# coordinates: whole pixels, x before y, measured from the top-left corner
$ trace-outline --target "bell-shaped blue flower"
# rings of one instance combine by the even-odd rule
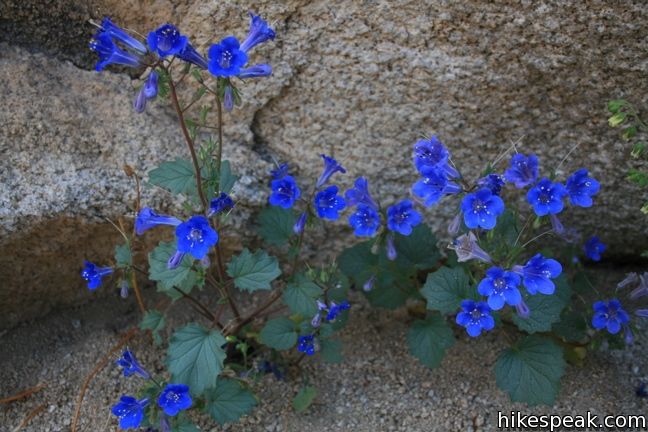
[[[249,14],[250,18],[250,27],[248,35],[240,47],[241,51],[247,52],[256,46],[269,40],[274,40],[275,36],[274,29],[270,28],[266,21],[261,18],[261,17],[250,12]]]
[[[209,248],[215,245],[218,241],[218,234],[210,225],[208,220],[202,216],[194,216],[176,227],[177,251],[191,254],[194,258],[200,260],[208,253]]]
[[[208,212],[208,217],[228,211],[232,209],[235,205],[233,200],[227,193],[221,192],[218,197],[211,199],[210,206]]]
[[[606,245],[600,241],[599,236],[593,236],[585,243],[584,248],[585,253],[588,258],[594,261],[601,261],[601,255],[606,249]]]
[[[139,56],[119,48],[115,43],[109,33],[101,30],[95,34],[89,45],[90,49],[99,55],[99,60],[94,68],[98,71],[100,71],[111,64],[115,64],[133,67],[137,67],[141,66],[140,60],[141,60]]]
[[[156,214],[151,208],[145,207],[140,210],[135,221],[135,230],[137,235],[142,235],[146,231],[158,225],[166,225],[177,226],[183,222],[177,218],[170,216]]]
[[[491,315],[491,309],[486,302],[477,302],[470,300],[464,300],[461,304],[462,311],[459,312],[456,317],[456,323],[461,326],[465,327],[469,336],[476,337],[481,334],[482,330],[489,331],[493,329],[495,325],[495,321]]]
[[[237,76],[241,79],[254,78],[270,76],[272,73],[272,67],[267,64],[259,64],[246,68],[242,68]]]
[[[173,255],[172,254],[168,260],[167,265],[168,270],[169,269],[174,269],[178,267],[181,263],[183,259],[186,254],[185,252],[176,251]]]
[[[387,226],[389,230],[408,236],[412,233],[414,227],[418,225],[422,222],[422,215],[414,209],[412,201],[405,199],[387,208]]]
[[[591,207],[593,203],[592,196],[598,193],[600,189],[600,185],[598,181],[588,175],[588,170],[584,169],[580,169],[569,177],[566,183],[566,188],[572,205],[583,207]]]
[[[533,257],[523,266],[517,265],[512,267],[512,271],[522,276],[522,281],[527,291],[530,295],[534,295],[539,292],[542,294],[549,295],[553,294],[555,290],[555,283],[551,280],[558,277],[562,272],[562,266],[558,261],[549,258],[545,258],[542,254],[538,253]]]
[[[486,277],[479,283],[478,288],[479,294],[488,297],[488,304],[491,309],[496,310],[503,308],[505,304],[512,306],[519,304],[522,298],[518,288],[520,284],[520,276],[510,271],[505,271],[499,267],[491,267],[486,273]]]
[[[494,174],[494,173],[486,176],[478,180],[477,184],[483,188],[487,188],[491,191],[493,195],[500,195],[502,188],[505,184],[505,180],[503,176],[499,174]]]
[[[130,350],[125,350],[120,358],[115,362],[118,366],[122,367],[124,376],[128,377],[134,374],[139,374],[142,378],[146,379],[150,378],[149,373],[142,368],[139,364],[137,360]]]
[[[339,304],[331,302],[326,316],[326,320],[330,322],[334,322],[342,311],[350,309],[350,304],[346,300]]]
[[[100,267],[88,261],[85,261],[84,267],[81,272],[81,277],[87,281],[87,285],[90,290],[94,290],[100,286],[102,281],[103,277],[110,274],[114,271],[112,267]]]
[[[491,229],[495,227],[497,221],[497,217],[503,213],[505,208],[504,203],[500,197],[492,193],[490,189],[485,188],[473,193],[468,194],[462,199],[461,207],[464,217],[464,223],[470,230],[479,227],[485,229]]]
[[[189,393],[189,387],[182,384],[168,384],[161,393],[158,399],[158,405],[167,416],[176,416],[179,412],[190,408],[192,404],[192,399]]]
[[[461,193],[461,187],[455,183],[448,180],[447,174],[440,168],[435,168],[427,171],[427,175],[413,185],[412,190],[413,194],[422,200],[423,203],[427,208],[437,203],[444,195]]]
[[[291,208],[297,199],[301,196],[301,192],[296,182],[292,176],[286,175],[271,182],[271,186],[272,192],[269,198],[269,203],[272,205],[279,206],[283,208]]]
[[[146,46],[141,42],[128,34],[126,31],[114,24],[109,17],[104,17],[101,23],[101,29],[119,42],[143,55],[147,52]]]
[[[316,341],[314,335],[305,335],[298,338],[297,350],[304,353],[309,356],[315,355],[316,349]]]
[[[378,210],[378,206],[371,196],[371,195],[368,189],[368,183],[367,179],[363,177],[359,177],[355,182],[353,188],[346,191],[345,193],[345,197],[349,206],[359,205],[361,204],[370,207],[375,210]]]
[[[458,262],[464,262],[475,259],[488,263],[492,263],[492,258],[477,244],[477,239],[472,231],[470,231],[466,234],[464,234],[455,239],[448,247],[450,249],[455,251]]]
[[[338,172],[342,173],[346,173],[346,171],[342,165],[341,165],[333,158],[323,154],[319,156],[321,156],[324,162],[324,171],[320,176],[316,184],[316,188],[320,188],[328,182],[332,175]]]
[[[135,429],[139,427],[144,417],[144,410],[149,402],[148,397],[138,401],[136,398],[129,396],[121,396],[120,401],[112,407],[112,414],[119,418],[119,424],[120,428],[125,430],[131,428]]]
[[[158,88],[159,74],[155,71],[151,71],[145,82],[143,86],[143,93],[147,99],[153,99],[157,97],[158,92]]]
[[[373,236],[380,226],[380,214],[373,208],[364,204],[359,204],[354,213],[349,216],[349,223],[352,228],[354,228],[354,234],[357,236]]]
[[[161,26],[148,34],[147,41],[150,49],[162,58],[169,56],[177,55],[185,49],[189,43],[188,37],[181,34],[179,30],[173,25],[168,23]]]
[[[516,154],[512,156],[510,163],[510,168],[505,171],[504,177],[507,182],[514,184],[516,188],[523,188],[535,182],[538,176],[538,158],[534,155],[526,156],[522,154]]]
[[[537,216],[544,216],[550,214],[557,214],[561,212],[564,206],[563,202],[563,198],[567,195],[567,191],[563,185],[557,182],[555,183],[546,178],[543,178],[532,188],[527,192],[527,200],[532,207]]]
[[[628,314],[622,307],[620,303],[617,299],[612,299],[607,302],[603,301],[596,301],[593,305],[594,314],[592,320],[592,326],[598,330],[605,329],[612,334],[616,334],[620,331],[622,327],[628,324],[630,319]]]
[[[276,168],[271,170],[270,173],[273,179],[280,179],[288,175],[289,171],[289,165],[286,163],[280,163],[282,164],[278,164]]]
[[[420,140],[414,145],[413,160],[415,166],[419,173],[425,177],[439,169],[443,171],[450,177],[455,178],[459,176],[457,171],[449,165],[450,153],[443,144],[436,136],[432,136],[429,140]]]
[[[337,195],[339,190],[337,186],[333,185],[321,191],[316,194],[314,200],[314,205],[319,217],[324,219],[337,220],[339,217],[339,212],[343,210],[346,206],[346,201],[341,195]]]
[[[307,212],[302,212],[298,219],[293,226],[293,232],[298,235],[302,233],[305,227],[307,220],[308,215]]]
[[[133,109],[138,113],[143,113],[145,110],[147,103],[147,99],[144,92],[143,88],[138,91],[138,92],[133,102]]]
[[[220,43],[212,45],[209,50],[208,55],[209,59],[208,68],[211,74],[218,77],[226,77],[237,76],[248,60],[247,54],[241,50],[238,40],[234,36],[230,36],[223,39]]]

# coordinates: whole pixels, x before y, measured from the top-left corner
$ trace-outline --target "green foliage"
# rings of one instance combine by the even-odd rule
[[[587,336],[587,321],[583,315],[575,311],[564,311],[560,320],[552,325],[552,331],[565,340],[565,341],[579,343],[585,340]]]
[[[420,224],[414,228],[412,234],[408,236],[396,235],[395,240],[395,245],[398,252],[399,265],[413,266],[418,269],[426,269],[433,268],[437,263],[441,256],[437,246],[437,239],[428,226],[424,224]]]
[[[176,269],[168,269],[167,264],[169,259],[176,251],[176,241],[171,242],[161,242],[149,255],[149,279],[158,282],[158,290],[164,292],[174,300],[180,298],[182,295],[172,288],[175,287],[188,294],[198,281],[198,275],[193,269],[193,258],[189,255],[185,255]]]
[[[303,317],[313,317],[318,311],[316,300],[323,295],[323,291],[321,287],[303,275],[298,275],[295,279],[295,281],[288,284],[283,295],[283,301],[290,309],[292,313],[301,315]]]
[[[139,327],[143,330],[151,330],[156,344],[159,345],[162,343],[162,339],[159,333],[164,328],[166,323],[164,317],[162,313],[156,310],[148,310],[145,314]]]
[[[282,317],[268,321],[260,333],[260,342],[272,348],[279,350],[288,350],[295,346],[298,338],[297,330],[294,322],[287,318]]]
[[[234,256],[228,265],[227,270],[228,275],[232,277],[237,288],[251,292],[259,290],[267,290],[271,289],[271,282],[281,274],[278,263],[276,258],[268,255],[265,251],[259,250],[252,254],[246,247],[239,256]]]
[[[263,209],[259,214],[257,219],[259,235],[270,245],[281,246],[287,243],[293,234],[293,227],[297,220],[297,217],[292,209],[286,209],[276,206],[270,206]]]
[[[420,292],[427,301],[427,308],[431,310],[436,310],[442,313],[452,313],[457,311],[460,306],[461,301],[467,299],[475,297],[475,289],[471,288],[468,276],[463,268],[459,267],[450,268],[443,267],[433,273],[428,274],[427,280]]]
[[[323,361],[327,363],[340,363],[344,360],[341,352],[342,345],[341,341],[337,340],[329,339],[320,339],[320,355]]]
[[[300,390],[293,400],[293,407],[296,412],[300,413],[304,411],[311,405],[318,393],[318,389],[312,386],[307,386],[300,389]]]
[[[452,331],[444,318],[437,314],[432,314],[424,320],[418,320],[413,322],[408,332],[407,337],[410,353],[421,361],[426,367],[435,368],[440,365],[446,350],[454,344],[454,336]]]
[[[496,381],[498,386],[508,393],[513,402],[523,402],[529,405],[536,405],[541,404],[552,405],[560,389],[560,380],[564,372],[565,366],[562,349],[549,339],[536,335],[532,335],[524,338],[512,347],[504,351],[499,355],[495,367]]]
[[[225,160],[221,162],[220,183],[219,182],[220,191],[229,194],[237,181],[240,178],[232,173],[230,161]]]
[[[525,293],[524,300],[530,310],[530,314],[528,318],[522,318],[515,314],[512,319],[519,328],[527,333],[544,332],[550,331],[553,324],[559,321],[562,310],[568,305],[571,297],[571,289],[565,276],[563,274],[555,280],[556,290],[553,295],[544,295],[539,293],[532,296]]]
[[[188,159],[177,158],[173,161],[168,161],[164,162],[149,172],[149,181],[150,183],[168,190],[175,194],[195,194],[196,182],[193,165]]]
[[[117,268],[122,268],[126,269],[132,267],[132,259],[131,250],[128,244],[126,242],[125,244],[117,245],[115,248],[115,260]]]
[[[205,411],[209,413],[218,423],[222,425],[229,422],[234,422],[251,411],[257,403],[257,399],[253,393],[239,381],[233,379],[219,378],[216,383],[215,387],[208,390],[205,395],[206,399]]]
[[[193,395],[201,395],[205,390],[215,387],[217,377],[222,369],[226,354],[222,347],[228,342],[218,331],[209,331],[197,324],[191,323],[175,332],[170,341],[167,356],[167,364],[174,383],[183,383],[189,386]]]

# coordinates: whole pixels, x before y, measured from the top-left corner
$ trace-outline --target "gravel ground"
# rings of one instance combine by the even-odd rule
[[[634,346],[622,352],[598,352],[588,358],[585,367],[569,366],[555,407],[529,407],[512,403],[496,386],[492,370],[497,354],[504,344],[496,332],[471,341],[457,330],[458,342],[448,351],[441,368],[430,371],[407,353],[405,334],[409,318],[406,310],[391,312],[373,309],[359,296],[355,297],[349,324],[342,333],[345,362],[339,365],[320,364],[317,360],[304,360],[302,371],[292,371],[286,381],[277,381],[269,374],[255,388],[262,400],[256,410],[236,425],[227,425],[223,428],[202,424],[204,431],[477,431],[496,430],[497,413],[518,410],[528,414],[584,414],[588,411],[598,414],[644,414],[648,400],[635,397],[634,388],[643,380],[648,379],[648,365],[644,353],[648,342],[644,336],[638,337]],[[0,407],[0,432],[13,431],[32,410],[44,404],[45,408],[22,431],[69,431],[80,384],[99,359],[120,339],[118,335],[137,323],[138,317],[132,301],[115,298],[98,301],[80,308],[61,311],[0,335],[0,399],[40,383],[47,383],[47,388],[26,399]],[[89,388],[82,411],[80,431],[117,431],[115,420],[108,409],[121,394],[134,391],[135,380],[122,378],[117,368],[109,366],[98,375]],[[129,345],[147,368],[162,371],[163,350],[153,346],[146,336],[138,336]],[[321,391],[315,402],[305,413],[295,414],[289,403],[301,385],[303,373]],[[185,311],[180,306],[170,320],[172,325],[179,324]]]

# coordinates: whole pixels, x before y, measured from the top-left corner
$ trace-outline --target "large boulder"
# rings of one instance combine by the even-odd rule
[[[648,225],[640,211],[639,190],[625,180],[629,149],[607,125],[605,107],[608,99],[624,97],[646,104],[648,61],[644,47],[648,26],[648,12],[642,2],[581,2],[563,3],[463,1],[290,1],[282,2],[260,1],[252,6],[277,28],[277,40],[253,50],[251,62],[273,64],[273,77],[243,83],[244,105],[226,118],[226,155],[244,177],[235,192],[246,208],[254,208],[266,201],[265,180],[273,158],[291,162],[303,186],[313,182],[321,169],[320,152],[333,153],[350,172],[338,180],[345,187],[357,176],[365,175],[384,205],[405,196],[416,177],[410,158],[411,146],[418,138],[435,133],[450,147],[455,162],[467,179],[475,179],[486,164],[513,147],[538,154],[544,176],[557,169],[560,180],[579,167],[587,167],[604,185],[593,209],[566,210],[563,223],[580,227],[584,235],[599,234],[609,246],[608,256],[623,256],[647,247]],[[87,299],[77,272],[84,257],[106,261],[118,236],[102,216],[114,218],[127,212],[132,200],[132,183],[121,171],[125,162],[144,172],[158,163],[186,152],[170,111],[157,103],[145,115],[135,115],[130,107],[135,89],[130,77],[122,73],[94,73],[86,48],[93,27],[86,21],[109,13],[120,24],[144,34],[163,22],[175,22],[201,50],[226,35],[246,37],[248,2],[157,1],[153,2],[97,0],[93,3],[69,0],[61,2],[9,1],[3,5],[0,24],[0,77],[3,81],[0,140],[0,236],[0,328],[43,313],[52,306]],[[457,200],[448,199],[427,214],[427,219],[440,231],[457,210]],[[162,207],[168,196],[146,189],[146,203]],[[24,31],[23,24],[39,26],[34,32]]]

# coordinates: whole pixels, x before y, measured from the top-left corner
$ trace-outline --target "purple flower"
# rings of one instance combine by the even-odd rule
[[[260,17],[251,12],[249,13],[250,19],[250,29],[247,37],[240,47],[241,51],[247,52],[256,46],[269,40],[274,40],[275,36],[273,29],[268,26],[267,22]]]
[[[191,254],[194,258],[200,260],[208,253],[209,248],[218,242],[218,234],[210,225],[208,220],[202,216],[194,216],[176,227],[177,247],[178,252],[187,253]]]
[[[497,216],[503,213],[505,208],[504,203],[501,198],[493,194],[490,189],[484,188],[474,193],[468,194],[463,198],[461,205],[461,209],[464,215],[464,223],[470,230],[479,227],[485,229],[491,229],[495,227],[497,220]]]
[[[567,191],[561,183],[554,183],[550,180],[546,178],[543,178],[532,188],[527,192],[527,199],[529,203],[533,208],[537,216],[544,216],[550,214],[557,214],[561,212],[564,206],[563,201],[564,196],[567,195]]]
[[[425,177],[434,172],[440,170],[444,171],[448,177],[459,177],[458,172],[448,164],[450,153],[443,144],[436,136],[432,136],[429,140],[419,140],[414,146],[413,158],[414,164],[420,174]]]
[[[297,347],[298,351],[302,352],[309,356],[315,355],[316,349],[316,341],[314,335],[305,335],[299,337]]]
[[[182,384],[168,384],[159,396],[158,405],[163,410],[165,414],[172,417],[176,415],[181,411],[190,408],[192,404],[192,399],[189,393],[189,387]]]
[[[362,204],[370,207],[375,210],[377,210],[378,206],[373,199],[370,194],[368,190],[368,184],[367,180],[363,177],[359,177],[355,182],[354,187],[346,191],[345,197],[349,206],[360,205]]]
[[[502,187],[506,184],[503,176],[499,174],[490,174],[478,181],[477,184],[481,187],[490,189],[493,195],[498,195],[501,193]]]
[[[133,102],[133,109],[138,113],[143,113],[145,110],[147,102],[147,99],[144,92],[143,88],[137,93],[136,97]]]
[[[492,261],[491,257],[478,245],[477,240],[473,232],[469,231],[468,233],[458,237],[448,247],[449,249],[454,250],[457,256],[458,262],[465,262],[473,259],[477,259],[490,264]]]
[[[364,204],[359,204],[354,213],[349,216],[349,223],[352,228],[354,228],[354,234],[357,236],[373,236],[380,226],[380,214],[373,208]]]
[[[377,276],[373,275],[363,284],[363,291],[368,292],[369,292],[373,289],[376,279],[376,277]]]
[[[412,232],[414,227],[418,225],[422,222],[422,217],[413,207],[413,203],[409,200],[405,199],[387,208],[387,226],[389,230],[400,233],[405,236],[409,236]]]
[[[444,195],[461,193],[461,187],[455,183],[448,180],[447,175],[442,168],[437,168],[439,167],[428,170],[426,175],[420,180],[415,183],[412,188],[412,191],[415,196],[422,199],[423,203],[427,208],[437,203]]]
[[[116,362],[117,365],[123,368],[123,374],[126,378],[136,373],[145,379],[149,379],[150,375],[140,366],[132,352],[128,350],[125,350],[120,358]]]
[[[342,196],[338,194],[338,186],[332,185],[321,191],[316,194],[314,199],[314,203],[317,213],[320,218],[334,220],[339,219],[339,212],[343,210],[346,206],[346,202]]]
[[[307,212],[303,212],[300,216],[296,222],[293,227],[293,232],[296,234],[301,234],[303,231],[305,227],[307,220],[307,216],[308,216]]]
[[[143,93],[147,99],[153,99],[157,97],[158,91],[158,86],[159,74],[155,71],[151,71],[145,82],[143,86]]]
[[[601,255],[606,249],[606,245],[600,241],[599,236],[593,236],[585,243],[584,248],[585,253],[588,258],[594,261],[601,261]]]
[[[242,79],[263,77],[268,76],[272,74],[272,67],[267,64],[259,64],[242,69],[238,75],[238,78]]]
[[[456,317],[456,323],[466,328],[468,335],[475,338],[481,334],[482,330],[487,331],[491,330],[495,327],[495,322],[492,316],[490,307],[484,302],[479,302],[477,303],[471,300],[464,300],[461,304],[462,311],[459,312]]]
[[[232,111],[234,107],[234,101],[233,90],[232,86],[228,85],[226,85],[224,89],[223,98],[223,105],[224,109],[228,112]]]
[[[185,252],[176,251],[173,255],[171,255],[167,263],[167,268],[170,269],[174,269],[178,267],[184,258],[186,254]]]
[[[209,209],[208,213],[208,217],[224,212],[228,211],[233,208],[235,204],[231,197],[227,193],[221,192],[219,196],[211,200]]]
[[[293,177],[285,174],[283,177],[271,181],[272,192],[269,198],[269,203],[272,205],[279,206],[283,208],[291,208],[297,199],[301,196],[301,192]]]
[[[325,164],[323,172],[319,178],[316,184],[316,188],[320,188],[329,181],[330,177],[337,172],[346,173],[346,170],[333,158],[323,154],[319,155],[321,156]]]
[[[621,327],[627,325],[629,322],[629,316],[623,308],[617,299],[612,299],[607,302],[603,301],[598,301],[593,304],[594,314],[592,320],[592,325],[595,329],[600,330],[606,328],[609,333],[616,334],[621,330]]]
[[[339,305],[334,302],[331,302],[326,316],[326,320],[330,322],[334,322],[342,311],[350,309],[350,304],[346,300],[339,304]]]
[[[126,46],[136,51],[141,54],[146,54],[147,50],[144,44],[138,40],[131,36],[124,30],[113,23],[109,17],[104,17],[101,24],[101,29],[110,36]]]
[[[129,396],[121,396],[120,402],[112,407],[112,414],[119,418],[119,424],[121,429],[138,428],[143,420],[144,414],[144,408],[148,405],[149,399],[145,398],[139,401],[133,397]]]
[[[451,221],[447,229],[448,234],[452,236],[454,236],[458,234],[461,227],[461,212],[459,212]]]
[[[219,43],[211,46],[208,54],[209,60],[208,69],[211,74],[218,77],[229,77],[238,75],[248,60],[247,54],[241,50],[237,38],[230,36],[225,38]]]
[[[524,301],[522,298],[519,303],[515,306],[517,315],[521,318],[526,319],[530,316],[530,310],[528,306]]]
[[[598,181],[588,175],[588,170],[584,169],[580,169],[569,177],[566,183],[566,188],[570,198],[572,205],[584,207],[590,207],[593,203],[592,196],[598,193],[600,189],[600,185]]]
[[[535,182],[538,176],[538,158],[534,155],[526,156],[522,154],[516,154],[512,156],[510,163],[511,168],[507,169],[504,174],[504,177],[507,182],[514,183],[516,188],[523,188]]]
[[[136,218],[135,225],[135,230],[137,235],[142,235],[146,231],[158,225],[166,225],[177,226],[182,223],[180,220],[174,217],[165,215],[160,215],[154,212],[151,208],[145,207],[140,210]]]
[[[555,290],[555,283],[551,280],[558,277],[562,271],[562,267],[559,262],[553,259],[544,258],[543,254],[536,254],[523,266],[517,265],[512,267],[512,271],[522,276],[522,280],[523,284],[530,295],[534,295],[539,292],[542,294],[549,295],[553,294]]]
[[[81,277],[87,281],[87,285],[89,289],[93,291],[101,285],[102,279],[105,276],[111,274],[114,270],[110,267],[99,267],[89,261],[85,261],[84,267],[81,273]]]
[[[96,71],[100,71],[111,64],[115,64],[133,67],[138,67],[141,65],[139,56],[119,48],[114,42],[110,34],[107,32],[100,30],[94,35],[89,44],[90,49],[99,55],[99,60],[95,67]]]
[[[486,277],[479,283],[478,288],[479,295],[488,296],[488,304],[491,309],[498,310],[502,308],[506,304],[513,306],[518,305],[522,300],[518,287],[520,283],[520,276],[510,271],[505,271],[499,267],[491,267],[486,273]]]

